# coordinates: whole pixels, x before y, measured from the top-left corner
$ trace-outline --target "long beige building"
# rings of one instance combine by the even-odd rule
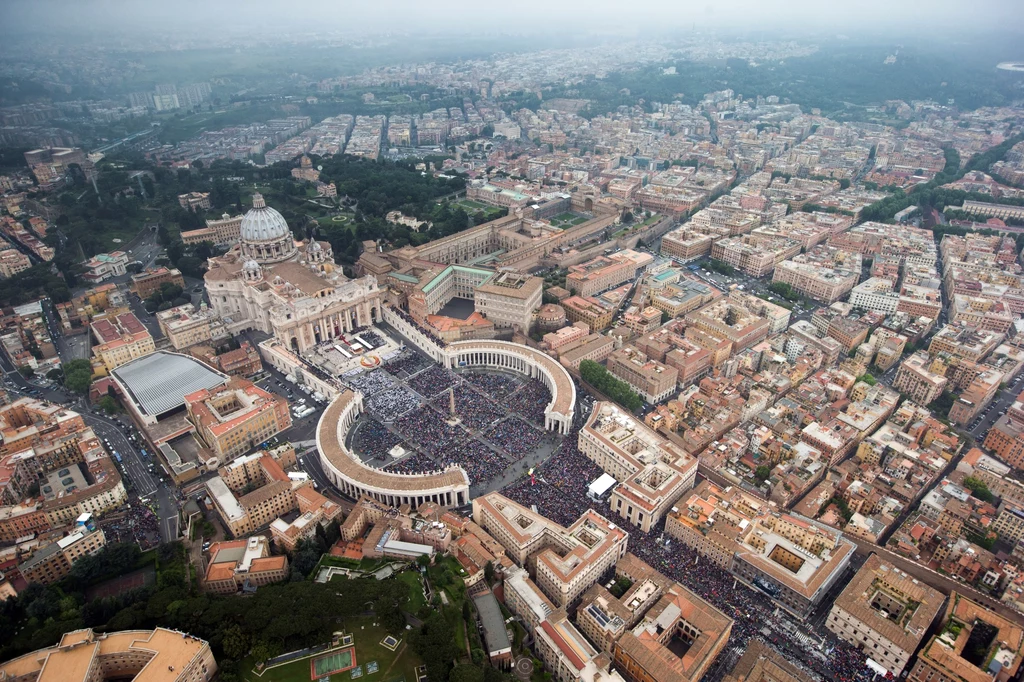
[[[581,452],[619,482],[612,492],[609,502],[612,510],[645,532],[657,525],[661,518],[684,493],[693,487],[698,465],[698,460],[609,401],[597,402],[585,426],[579,432],[578,444]]]
[[[627,552],[628,533],[592,510],[586,512],[567,529],[496,492],[473,499],[473,519],[503,546],[510,557],[522,566],[534,566],[536,583],[542,592],[558,607],[567,607],[592,585]]]
[[[944,595],[884,561],[876,554],[872,554],[836,600],[825,626],[836,635],[859,649],[898,678],[941,610],[945,600]]]
[[[108,680],[127,680],[137,682],[205,682],[216,677],[217,664],[207,642],[182,632],[161,628],[153,630],[132,630],[98,634],[87,628],[65,633],[57,645],[36,651],[0,664],[0,680],[16,682],[98,682]]]
[[[769,503],[734,487],[722,488],[706,480],[698,485],[689,497],[677,504],[677,511],[667,515],[665,531],[752,587],[768,595],[776,604],[800,618],[806,617],[844,574],[856,546],[843,537],[841,532],[802,517],[776,512]]]
[[[679,373],[677,368],[667,366],[649,358],[642,352],[631,346],[626,346],[612,352],[608,357],[607,366],[608,371],[631,386],[646,402],[654,404],[664,400],[676,392]]]

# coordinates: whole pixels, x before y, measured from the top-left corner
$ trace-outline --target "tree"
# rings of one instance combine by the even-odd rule
[[[104,395],[98,402],[98,404],[109,416],[119,411],[119,405],[115,399],[108,395]]]
[[[484,569],[485,575],[485,579],[488,584],[493,584],[495,577],[495,571],[493,563],[489,560],[485,565]]]
[[[236,624],[229,627],[225,630],[221,645],[225,655],[232,659],[238,660],[245,656],[247,645],[245,636],[240,627]]]
[[[613,400],[629,410],[634,411],[640,408],[643,402],[639,396],[627,383],[620,380],[609,373],[606,368],[597,363],[590,360],[583,360],[580,364],[579,370],[583,380],[590,384]]]
[[[18,370],[21,375],[27,378],[33,377],[35,374],[34,368],[26,364],[18,367]]]
[[[980,479],[973,477],[965,477],[963,480],[963,485],[970,490],[972,495],[976,498],[984,502],[990,502],[996,498],[991,492],[987,484]]]
[[[757,479],[762,482],[766,481],[770,477],[771,469],[766,465],[759,465],[756,469],[754,474]]]
[[[449,678],[450,682],[483,682],[484,678],[484,672],[482,668],[476,665],[463,664],[453,668]]]
[[[87,392],[92,382],[93,373],[91,364],[88,360],[82,359],[76,359],[69,362],[64,365],[65,385],[68,389],[78,393],[83,393]]]

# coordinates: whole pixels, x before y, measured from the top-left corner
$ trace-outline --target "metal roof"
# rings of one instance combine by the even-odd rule
[[[155,416],[184,405],[184,396],[197,391],[223,385],[227,378],[195,359],[177,354],[157,351],[128,363],[114,370],[113,375],[126,388],[134,402],[143,413]]]

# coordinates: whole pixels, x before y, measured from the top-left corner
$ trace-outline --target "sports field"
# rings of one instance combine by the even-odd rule
[[[351,669],[355,666],[355,657],[353,648],[346,648],[311,660],[311,679],[317,679],[329,675]]]

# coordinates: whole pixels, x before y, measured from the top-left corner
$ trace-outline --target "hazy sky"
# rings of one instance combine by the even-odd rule
[[[43,32],[72,30],[98,36],[121,29],[164,35],[171,28],[205,34],[209,30],[250,28],[263,34],[277,30],[304,31],[339,30],[354,33],[392,29],[403,31],[475,28],[503,32],[530,32],[531,28],[583,31],[588,30],[689,27],[706,28],[737,27],[771,30],[781,27],[836,31],[849,34],[857,30],[902,28],[919,38],[923,26],[963,29],[994,29],[1024,32],[1024,0],[743,0],[650,0],[638,2],[619,0],[506,0],[502,2],[455,0],[202,0],[0,0],[0,23],[15,31],[31,26]]]

